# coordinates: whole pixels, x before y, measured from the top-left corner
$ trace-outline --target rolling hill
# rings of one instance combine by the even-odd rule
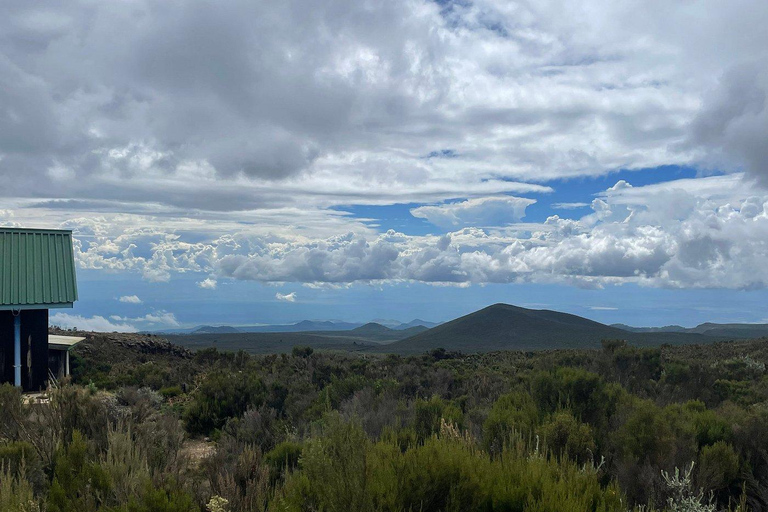
[[[615,324],[611,327],[616,327],[630,332],[641,333],[648,333],[677,332],[699,334],[721,338],[744,339],[749,339],[768,336],[768,324],[757,324],[735,323],[722,324],[707,322],[692,328],[687,328],[675,325],[660,327],[634,327],[622,324]]]
[[[202,325],[193,330],[191,334],[213,334],[232,333],[236,333],[241,332],[236,328],[229,326],[218,326]]]
[[[369,324],[346,322],[339,320],[305,320],[291,324],[248,325],[235,327],[226,325],[200,325],[189,328],[176,328],[148,331],[143,331],[144,334],[179,335],[200,334],[247,333],[296,333],[300,332],[313,333],[321,332],[334,333],[345,331],[352,331],[369,325],[378,325],[387,329],[409,332],[405,334],[391,334],[385,337],[390,341],[408,336],[437,325],[437,323],[415,319],[406,323],[402,323],[391,320],[385,325],[375,321],[369,322]]]
[[[376,323],[369,323],[349,330],[334,331],[270,332],[198,332],[182,335],[171,335],[167,337],[174,343],[190,349],[197,349],[215,347],[221,350],[232,351],[243,350],[250,353],[281,353],[290,352],[294,346],[309,346],[316,349],[356,351],[362,350],[379,351],[378,347],[418,334],[427,330],[425,326],[417,326],[404,329],[392,329]]]
[[[385,351],[399,353],[421,353],[437,348],[468,353],[502,350],[530,350],[576,348],[600,348],[602,339],[623,339],[638,345],[648,345],[702,343],[710,343],[720,338],[694,333],[660,332],[631,332],[574,315],[550,310],[535,310],[504,304],[496,304],[381,348]]]
[[[431,328],[439,325],[439,323],[426,321],[419,319],[415,319],[407,323],[403,323],[393,328],[399,330],[403,330],[414,327],[420,327]]]

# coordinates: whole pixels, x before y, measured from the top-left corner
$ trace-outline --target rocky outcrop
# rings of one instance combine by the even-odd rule
[[[97,346],[110,345],[120,347],[144,354],[165,355],[179,357],[187,359],[192,357],[192,352],[184,347],[171,343],[166,339],[155,335],[131,333],[107,333],[51,329],[49,334],[85,337],[84,341],[77,345],[77,352],[86,354]]]

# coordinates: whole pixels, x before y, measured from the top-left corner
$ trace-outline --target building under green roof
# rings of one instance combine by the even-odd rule
[[[73,246],[72,232],[68,230],[27,229],[0,227],[0,383],[10,382],[27,390],[39,390],[45,387],[54,369],[59,373],[67,354],[62,352],[58,345],[49,347],[48,330],[48,310],[52,308],[71,308],[78,298]]]
[[[50,230],[7,228],[0,227],[0,310],[41,309],[72,307],[77,298],[77,289],[72,238],[72,232],[67,230]]]

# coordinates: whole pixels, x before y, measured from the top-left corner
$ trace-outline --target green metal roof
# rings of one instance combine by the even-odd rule
[[[0,227],[0,310],[19,309],[44,309],[62,307],[72,307],[74,301],[78,300],[72,239],[72,232],[68,230],[23,229]]]

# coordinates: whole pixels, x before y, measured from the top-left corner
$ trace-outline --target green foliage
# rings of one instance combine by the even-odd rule
[[[538,431],[547,448],[557,456],[569,458],[581,463],[592,461],[594,457],[596,449],[593,430],[590,426],[577,420],[570,412],[563,411],[556,413],[546,422],[539,427]]]
[[[159,390],[160,395],[167,399],[168,398],[173,398],[179,396],[183,393],[181,386],[176,385],[174,386],[170,386],[164,387]]]
[[[194,503],[191,496],[189,494],[176,490],[169,491],[161,488],[155,489],[148,483],[141,497],[132,499],[127,506],[113,509],[116,512],[197,512],[200,510]]]
[[[626,421],[615,431],[612,437],[613,443],[619,452],[620,456],[640,462],[647,460],[659,467],[666,467],[669,456],[674,454],[676,441],[674,429],[669,420],[653,403],[643,400],[633,400],[630,407]]]
[[[359,425],[330,421],[323,437],[309,444],[302,459],[299,471],[291,475],[276,503],[276,510],[296,511],[307,510],[347,511],[403,511],[407,510],[434,511],[498,510],[509,511],[540,510],[577,511],[625,511],[621,495],[614,486],[602,487],[596,470],[517,451],[503,451],[500,457],[493,458],[473,446],[470,439],[452,432],[430,438],[426,442],[403,451],[397,446],[386,441],[370,444]]]
[[[107,499],[111,488],[111,484],[108,473],[99,465],[89,460],[87,442],[79,431],[74,431],[71,442],[66,446],[61,448],[56,455],[54,477],[48,497],[47,507],[49,512],[96,512]]]
[[[712,445],[703,447],[699,455],[698,478],[699,485],[704,489],[717,491],[727,488],[734,483],[738,476],[740,468],[740,462],[738,454],[734,451],[733,447],[727,443],[719,441]]]
[[[682,410],[685,416],[684,420],[693,430],[696,442],[699,447],[703,447],[717,443],[717,442],[730,440],[732,436],[732,427],[727,418],[710,409],[706,408],[705,404],[699,401],[689,401],[683,405]]]
[[[632,505],[669,504],[727,511],[737,503],[760,505],[768,494],[768,378],[763,372],[768,355],[764,344],[719,344],[706,347],[642,349],[607,341],[601,351],[501,352],[485,355],[465,355],[440,351],[414,357],[339,354],[319,351],[259,356],[206,350],[194,355],[132,352],[119,346],[91,345],[81,353],[84,375],[105,380],[91,391],[75,384],[51,392],[48,404],[25,405],[17,389],[0,387],[0,472],[0,509],[87,512],[128,512],[213,510],[235,512],[275,510],[416,511],[445,510],[607,511],[631,509]],[[694,472],[675,475],[674,468],[688,468],[696,461]]]
[[[9,384],[0,384],[0,411],[3,411],[0,415],[0,439],[4,438],[11,439],[18,436],[18,421],[22,419],[27,414],[22,405],[22,399],[21,390]]]
[[[285,441],[275,446],[272,450],[267,453],[264,458],[266,463],[270,466],[274,474],[281,474],[286,470],[292,470],[297,467],[302,453],[303,447],[301,443],[290,441]]]
[[[13,473],[18,472],[22,462],[36,458],[36,453],[33,446],[29,443],[20,441],[6,443],[0,444],[0,467],[8,467]]]
[[[520,392],[514,392],[502,396],[495,402],[483,426],[483,436],[485,448],[492,452],[497,453],[502,451],[503,447],[519,436],[526,440],[531,437],[539,420],[539,412],[530,395]]]
[[[294,346],[292,350],[292,355],[295,357],[299,357],[306,358],[312,355],[314,351],[313,347],[307,346]]]
[[[613,385],[608,385],[599,375],[580,369],[563,367],[558,368],[552,372],[540,372],[534,375],[531,380],[531,387],[532,393],[539,407],[543,411],[551,413],[561,409],[570,409],[578,419],[593,425],[600,425],[604,423],[606,418],[612,414],[622,393],[621,389]]]
[[[413,405],[414,413],[414,418],[413,427],[416,433],[417,440],[422,441],[434,434],[439,430],[441,420],[444,419],[450,423],[461,425],[463,420],[463,415],[460,409],[454,405],[447,403],[438,396],[434,396],[427,400],[417,399]]]
[[[192,433],[199,434],[210,434],[216,429],[223,427],[227,419],[240,416],[250,407],[259,405],[264,402],[267,390],[262,380],[251,373],[245,372],[232,373],[224,372],[216,372],[208,377],[196,392],[185,413],[185,419],[187,430]]]
[[[26,478],[18,472],[10,470],[7,466],[0,463],[0,510],[4,511],[23,512],[42,512],[42,506],[40,502],[34,494],[32,486]]]

